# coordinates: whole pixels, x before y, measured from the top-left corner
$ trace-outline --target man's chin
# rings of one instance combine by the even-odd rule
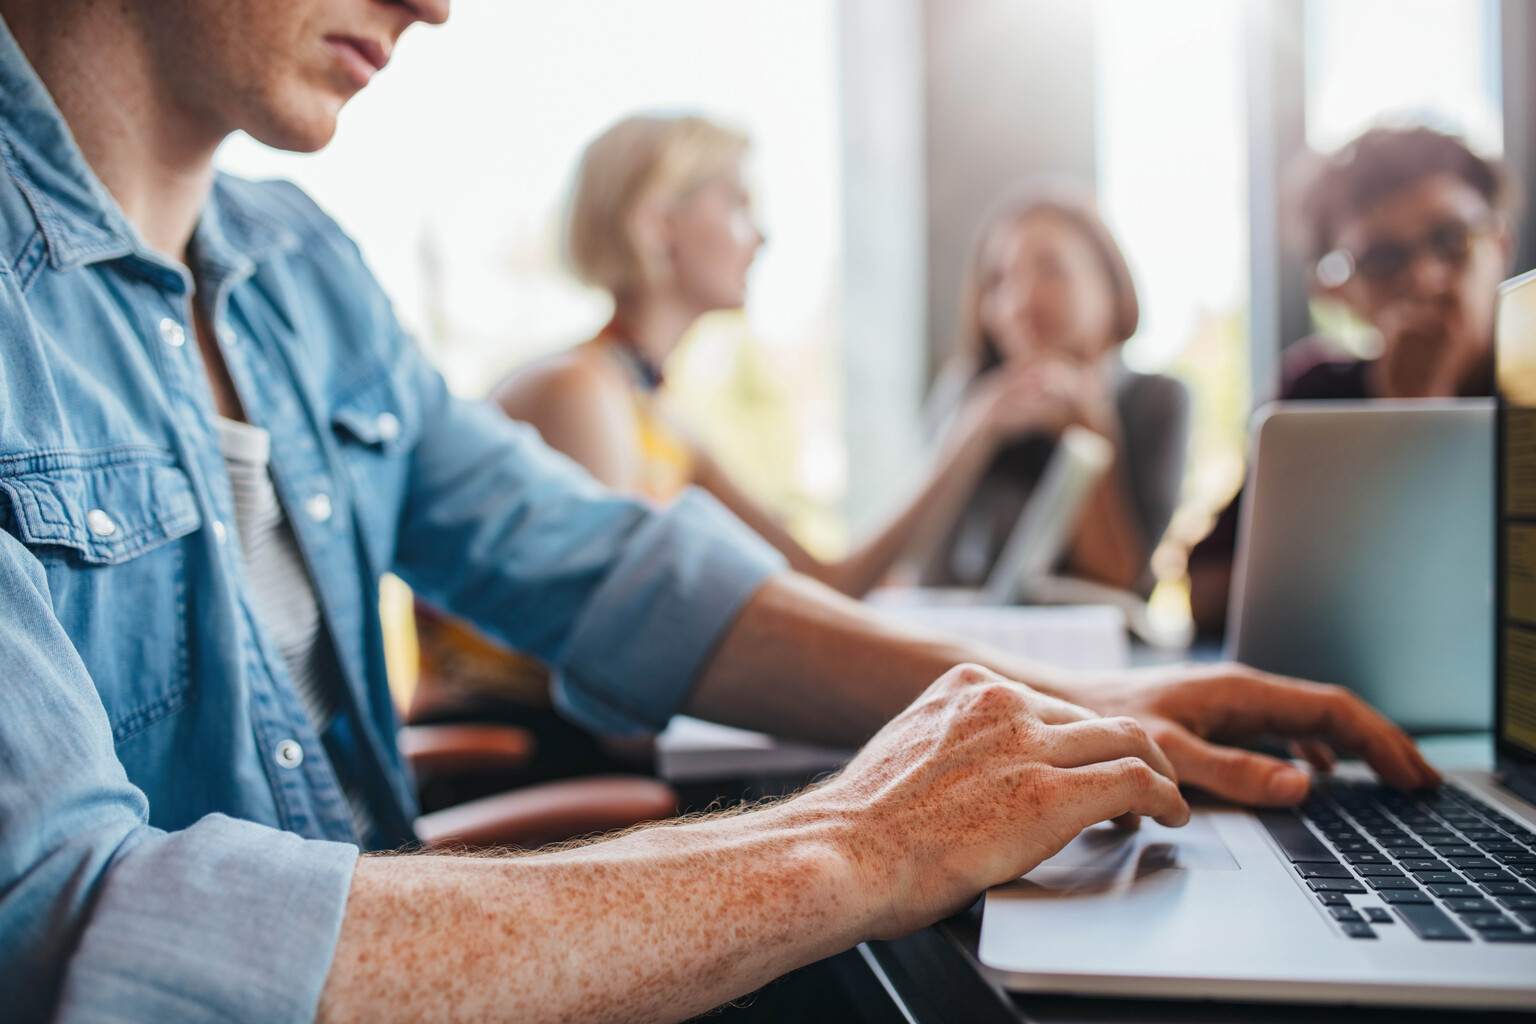
[[[263,144],[275,149],[303,153],[312,153],[324,148],[334,137],[337,127],[337,116],[344,101],[333,101],[324,110],[319,103],[312,104],[310,109],[287,116],[275,116],[260,124],[245,127],[246,133]]]

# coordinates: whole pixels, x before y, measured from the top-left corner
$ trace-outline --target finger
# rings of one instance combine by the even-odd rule
[[[1312,739],[1298,739],[1291,742],[1289,746],[1294,757],[1304,760],[1318,773],[1330,774],[1336,766],[1336,757],[1332,749],[1320,741]]]
[[[1136,831],[1140,828],[1141,822],[1141,816],[1135,813],[1128,813],[1112,819],[1112,824],[1118,829],[1125,832],[1131,832]]]
[[[1190,811],[1176,783],[1136,756],[1117,759],[1064,770],[1071,776],[1071,808],[1078,831],[1099,822],[1118,819],[1130,814],[1149,817],[1166,826],[1177,827],[1188,822]]]
[[[1061,725],[1099,719],[1098,714],[1080,706],[1053,696],[1027,688],[1030,695],[1029,708],[1042,721],[1050,725]]]
[[[1174,767],[1166,754],[1152,739],[1140,722],[1130,716],[1092,719],[1061,726],[1051,733],[1055,744],[1053,763],[1060,767],[1071,768],[1132,756],[1141,758],[1160,774],[1177,783],[1178,777]]]
[[[1253,735],[1267,732],[1286,737],[1323,739],[1337,750],[1361,756],[1389,784],[1410,790],[1439,784],[1439,775],[1427,762],[1404,732],[1347,690],[1245,670],[1252,678],[1240,701],[1233,702],[1233,709],[1238,717],[1247,718]]]
[[[1208,742],[1183,729],[1166,731],[1160,738],[1161,745],[1175,765],[1183,781],[1235,802],[1256,806],[1289,806],[1300,802],[1310,789],[1311,779],[1307,772],[1283,760],[1252,752]]]

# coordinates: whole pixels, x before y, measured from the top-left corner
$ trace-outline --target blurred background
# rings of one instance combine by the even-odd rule
[[[459,393],[478,398],[516,365],[590,337],[610,315],[606,297],[579,285],[560,264],[559,239],[564,196],[583,145],[617,118],[639,109],[697,110],[751,135],[750,187],[767,242],[753,270],[747,309],[702,320],[671,365],[667,388],[728,470],[814,550],[832,556],[904,492],[924,441],[923,398],[956,333],[961,266],[977,219],[1000,188],[1023,173],[1055,171],[1093,182],[1108,224],[1123,243],[1142,297],[1141,329],[1125,348],[1131,368],[1181,376],[1196,399],[1192,445],[1181,507],[1156,558],[1156,608],[1181,614],[1185,553],[1241,482],[1246,419],[1254,405],[1274,395],[1282,347],[1319,329],[1366,348],[1371,339],[1327,310],[1308,308],[1304,268],[1279,213],[1284,169],[1305,147],[1329,152],[1371,125],[1420,123],[1462,133],[1482,155],[1504,155],[1530,190],[1536,162],[1536,4],[1512,0],[571,0],[553,4],[460,0],[447,27],[409,32],[389,69],[346,110],[336,142],[316,156],[277,153],[237,136],[219,154],[222,168],[251,177],[288,177],[307,189],[353,235],[409,325]],[[1517,271],[1534,263],[1528,214]]]

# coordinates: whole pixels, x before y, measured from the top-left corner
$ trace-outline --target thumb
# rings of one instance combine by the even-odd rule
[[[1302,801],[1311,786],[1308,773],[1283,760],[1241,749],[1210,743],[1180,727],[1158,736],[1158,742],[1173,763],[1181,782],[1193,785],[1229,800],[1255,806],[1290,806]]]

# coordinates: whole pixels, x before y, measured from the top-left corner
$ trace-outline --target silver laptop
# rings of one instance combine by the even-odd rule
[[[1496,637],[1493,665],[1496,771],[1447,772],[1447,787],[1431,795],[1402,795],[1375,785],[1363,771],[1345,769],[1319,787],[1298,812],[1202,806],[1184,830],[1148,825],[1128,836],[1105,826],[1086,831],[1054,859],[986,896],[979,957],[1000,983],[1017,990],[1192,998],[1536,1009],[1536,804],[1536,716],[1536,274],[1507,283],[1501,292],[1498,331],[1499,380],[1504,399],[1497,426],[1495,527]],[[1471,706],[1483,700],[1453,677],[1443,683]]]
[[[1255,414],[1228,623],[1227,657],[1268,671],[1348,686],[1412,732],[1487,731],[1492,726],[1494,400],[1272,403]]]

